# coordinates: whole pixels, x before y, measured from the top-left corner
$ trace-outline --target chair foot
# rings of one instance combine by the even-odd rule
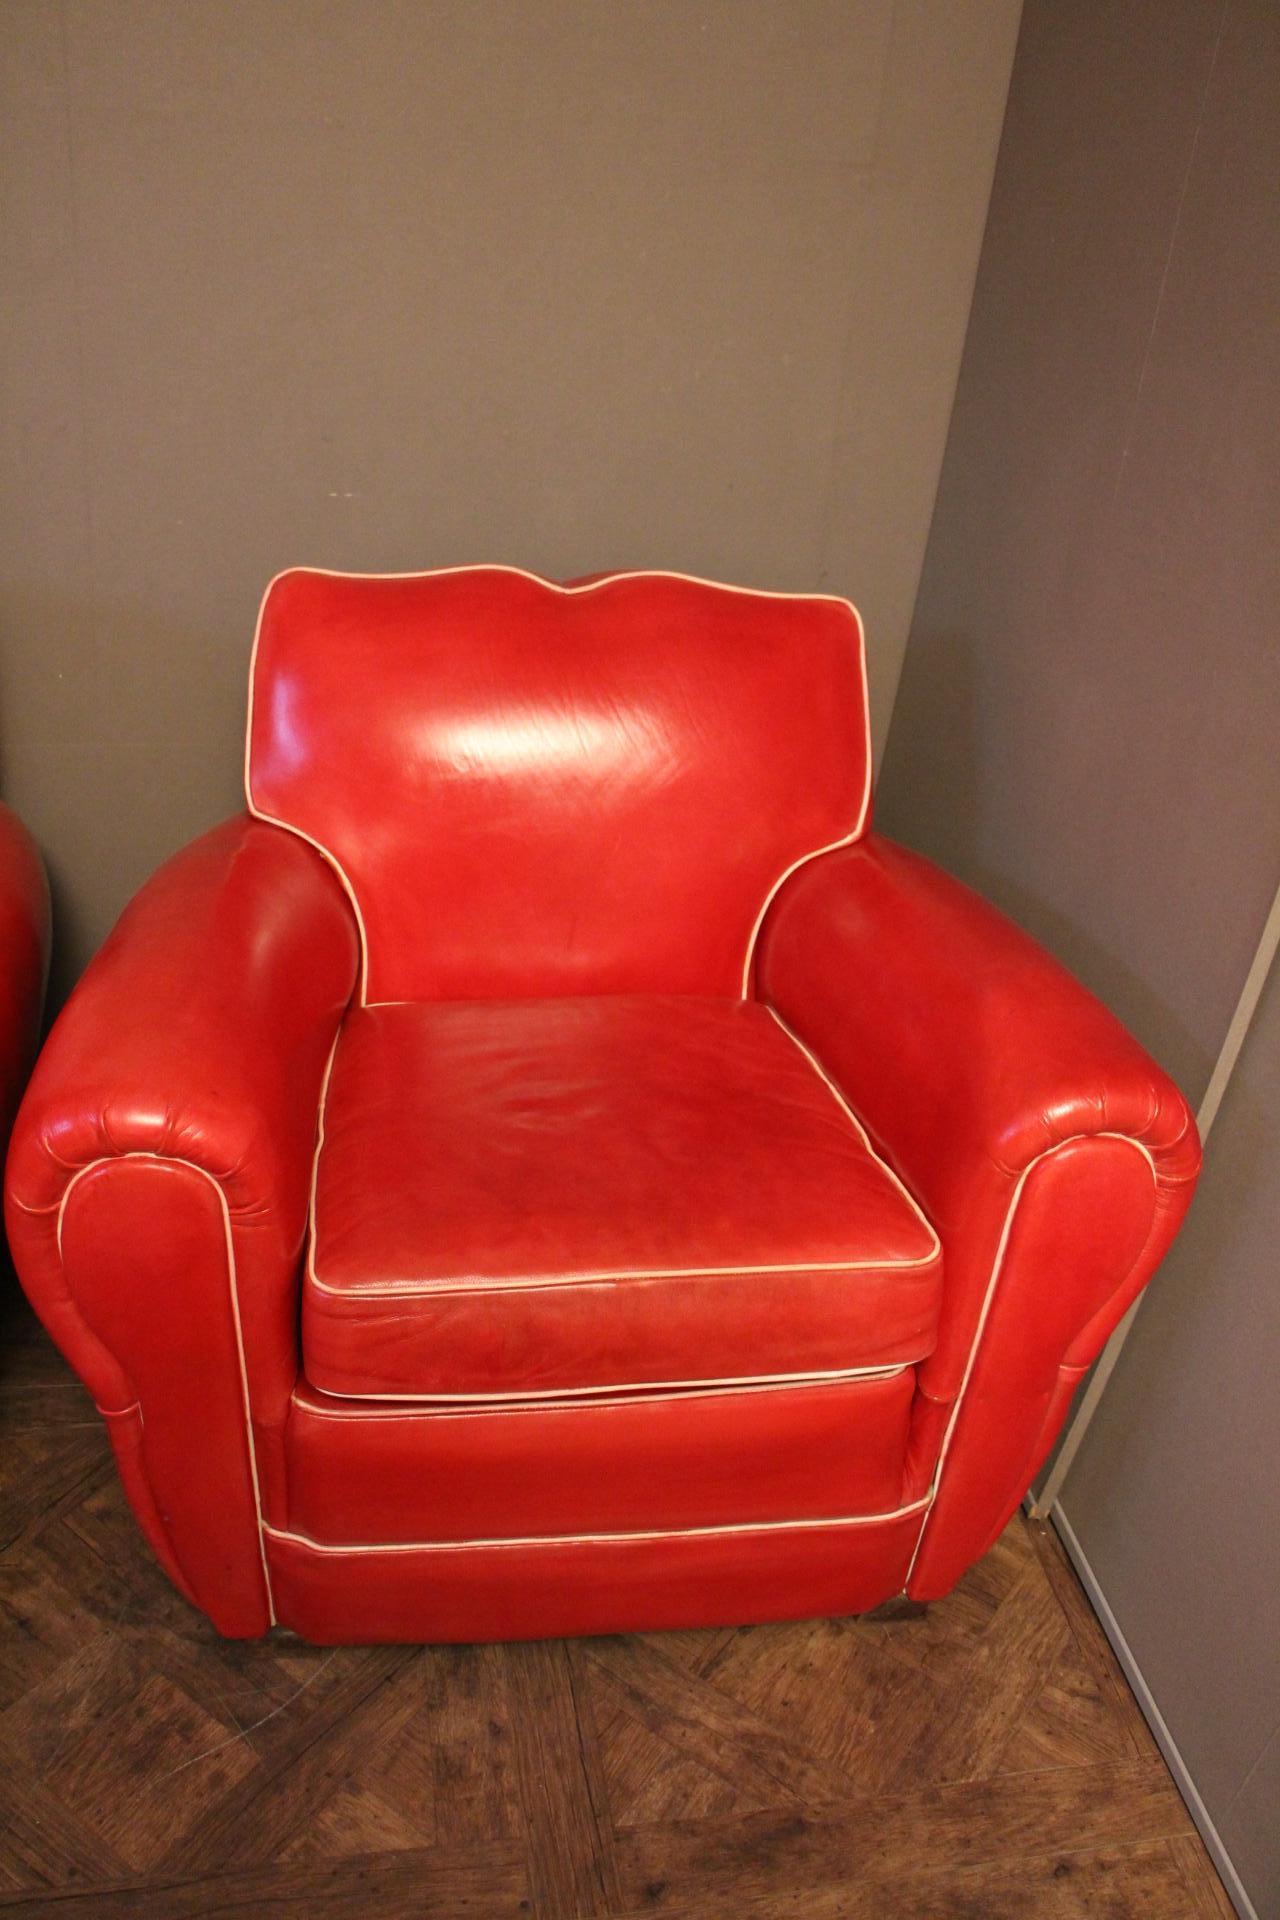
[[[928,1612],[928,1603],[911,1599],[900,1594],[858,1617],[862,1620],[877,1623],[899,1622],[924,1618]]]

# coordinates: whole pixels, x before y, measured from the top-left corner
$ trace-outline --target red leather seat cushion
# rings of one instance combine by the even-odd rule
[[[942,1281],[938,1240],[817,1069],[763,1005],[707,998],[622,996],[553,1000],[379,1005],[350,1013],[339,1042],[326,1097],[303,1306],[304,1372],[317,1388],[344,1395],[512,1397],[662,1384],[786,1378],[915,1362],[932,1350]]]

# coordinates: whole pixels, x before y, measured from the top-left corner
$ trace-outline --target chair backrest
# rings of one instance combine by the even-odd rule
[[[858,837],[867,824],[870,772],[862,627],[850,603],[827,596],[779,596],[658,573],[617,574],[563,588],[509,567],[473,567],[413,576],[348,576],[301,569],[278,576],[263,599],[251,671],[245,786],[250,810],[311,840],[339,871],[362,925],[365,1000],[460,999],[632,991],[738,995],[746,991],[757,927],[781,878],[813,853]]]

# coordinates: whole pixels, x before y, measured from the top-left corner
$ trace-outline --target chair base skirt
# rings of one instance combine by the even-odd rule
[[[902,1592],[925,1510],[919,1505],[895,1513],[819,1521],[663,1533],[353,1548],[335,1547],[267,1530],[267,1554],[278,1622],[316,1644],[480,1642],[729,1625],[862,1613]]]

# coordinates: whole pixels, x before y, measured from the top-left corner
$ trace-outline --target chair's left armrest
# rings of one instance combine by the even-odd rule
[[[822,1060],[882,1151],[932,1220],[943,1244],[943,1302],[936,1346],[920,1367],[912,1449],[917,1494],[934,1478],[935,1497],[911,1585],[920,1598],[943,1592],[1004,1524],[1052,1443],[1075,1387],[1106,1337],[1154,1271],[1186,1212],[1201,1160],[1195,1125],[1181,1093],[1117,1020],[1051,956],[978,896],[909,851],[873,836],[814,861],[784,885],[762,929],[756,987]]]
[[[104,1412],[135,1512],[172,1577],[230,1633],[260,1632],[270,1614],[260,1542],[261,1515],[281,1502],[281,1435],[298,1367],[298,1291],[322,1082],[358,972],[358,931],[340,882],[314,848],[280,828],[242,816],[210,832],[162,866],[130,904],[53,1026],[16,1119],[6,1175],[6,1225],[19,1276],[45,1324]]]

